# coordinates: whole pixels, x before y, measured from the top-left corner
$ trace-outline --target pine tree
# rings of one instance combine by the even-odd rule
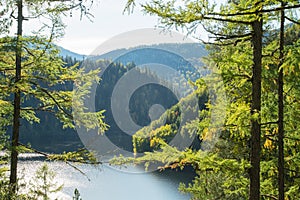
[[[94,1],[82,1],[78,0],[64,1],[34,0],[6,0],[1,2],[1,6],[4,8],[1,13],[0,18],[4,23],[0,25],[2,33],[7,33],[9,34],[11,27],[15,25],[14,20],[16,20],[17,28],[17,32],[16,37],[5,36],[1,38],[0,83],[1,88],[0,93],[1,98],[0,105],[3,109],[1,115],[8,119],[5,124],[0,124],[6,127],[12,124],[11,151],[10,178],[10,182],[12,189],[12,193],[16,193],[19,137],[20,118],[26,120],[32,123],[40,121],[36,116],[36,112],[48,112],[52,113],[62,122],[64,127],[68,127],[75,128],[74,123],[82,124],[89,128],[98,127],[100,131],[107,127],[102,120],[103,119],[102,112],[92,113],[87,113],[81,98],[84,94],[93,81],[99,81],[98,74],[100,70],[95,70],[87,72],[78,68],[77,64],[70,67],[65,67],[63,62],[59,55],[58,49],[53,45],[53,41],[63,35],[64,25],[61,17],[72,13],[72,10],[79,9],[81,16],[91,17],[87,7]],[[38,19],[45,22],[40,29],[30,36],[23,36],[24,20],[30,20],[32,19]],[[73,99],[75,91],[66,90],[63,86],[66,83],[74,82],[75,80],[79,83],[81,90],[78,89],[76,95],[77,99]],[[72,109],[72,103],[77,104],[76,115],[82,116],[82,120],[73,122]],[[28,105],[27,99],[35,99],[36,105]],[[13,93],[13,102],[10,100]],[[26,17],[24,11],[27,7]],[[9,114],[12,110],[13,114]]]
[[[283,41],[281,35],[280,59],[279,87],[278,91],[279,95],[278,106],[279,116],[272,117],[266,121],[265,116],[270,116],[275,113],[269,108],[265,109],[271,113],[265,114],[261,107],[272,102],[263,98],[278,95],[273,93],[274,87],[269,90],[260,92],[268,86],[262,84],[266,82],[265,77],[277,72],[269,72],[264,69],[271,65],[265,61],[265,54],[266,49],[271,48],[273,52],[271,56],[278,53],[278,47],[270,46],[266,47],[266,43],[272,39],[272,34],[270,28],[271,24],[278,22],[276,17],[281,13],[282,17],[294,23],[299,23],[292,17],[288,18],[284,16],[284,11],[289,11],[293,16],[293,10],[300,7],[299,2],[295,1],[251,1],[243,0],[241,1],[228,1],[227,4],[219,5],[212,4],[210,1],[187,1],[183,2],[177,6],[176,1],[149,1],[142,5],[147,13],[160,17],[160,22],[167,28],[180,27],[187,28],[188,32],[192,32],[201,26],[207,31],[214,40],[213,45],[212,58],[224,79],[225,86],[231,94],[229,94],[230,102],[229,109],[230,113],[226,120],[224,135],[233,139],[236,144],[235,148],[243,144],[245,150],[240,150],[247,153],[248,139],[249,139],[250,166],[249,173],[250,184],[249,199],[254,200],[268,197],[268,194],[260,194],[260,188],[266,185],[260,186],[260,175],[264,173],[270,173],[265,171],[260,172],[261,167],[261,155],[265,160],[266,154],[266,150],[261,151],[261,138],[269,136],[262,134],[262,127],[266,130],[268,125],[278,124],[280,128],[279,149],[280,154],[279,161],[280,168],[279,195],[283,199],[283,182],[282,178],[283,174],[282,167],[283,157],[283,125],[282,94],[283,90],[282,85],[282,71],[284,66],[282,56],[283,51],[282,46]],[[174,156],[175,163],[183,163],[180,157]],[[158,157],[146,155],[145,160],[158,159]],[[131,6],[134,1],[128,1],[128,9]],[[245,167],[242,171],[248,171],[246,165],[241,165]],[[214,198],[223,198],[227,195],[223,196],[214,196]],[[239,182],[231,182],[233,187]],[[193,163],[197,161],[186,161],[186,163]],[[199,169],[200,173],[208,170]],[[241,162],[239,155],[236,161]],[[247,157],[242,156],[242,159],[248,160]],[[222,178],[220,181],[223,188],[226,181],[222,185]],[[227,198],[231,198],[229,191]],[[220,152],[220,147],[215,149]],[[245,178],[248,175],[242,173]],[[280,23],[285,23],[282,19]],[[275,70],[279,69],[275,66]],[[248,112],[247,116],[244,112]],[[264,144],[268,147],[268,143]]]
[[[29,193],[30,198],[35,199],[50,200],[51,194],[54,194],[62,190],[63,185],[58,185],[58,183],[54,181],[55,177],[55,172],[50,169],[46,163],[45,162],[42,166],[37,169],[35,177],[31,180],[34,182],[30,182],[31,185]]]

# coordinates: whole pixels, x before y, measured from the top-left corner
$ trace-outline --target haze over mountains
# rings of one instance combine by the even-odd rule
[[[203,45],[199,44],[185,43],[187,44],[166,44],[143,46],[127,49],[118,49],[105,54],[91,57],[75,53],[62,47],[58,47],[61,51],[60,55],[65,59],[65,62],[69,62],[73,60],[81,61],[88,58],[95,61],[100,60],[108,60],[120,63],[114,65],[111,70],[107,72],[106,82],[100,83],[100,90],[103,94],[97,94],[100,98],[100,103],[96,104],[99,110],[110,106],[109,105],[111,94],[111,90],[114,85],[129,69],[126,65],[128,60],[125,59],[133,58],[131,68],[137,63],[147,61],[161,63],[173,67],[189,79],[199,78],[199,76],[193,77],[192,68],[190,61],[197,60],[207,54],[206,50],[204,49]],[[40,124],[35,124],[29,125],[24,121],[21,128],[21,142],[26,144],[29,143],[35,148],[42,151],[53,152],[71,151],[83,146],[77,134],[76,130],[70,129],[62,129],[61,124],[51,113],[36,113],[41,119]],[[133,99],[134,105],[131,113],[137,124],[143,124],[144,126],[149,124],[148,112],[145,108],[155,101],[155,98],[164,98],[157,95],[152,95],[146,101],[148,105],[144,105],[145,100],[140,97],[144,95],[135,95],[138,99]],[[111,130],[106,133],[111,135],[116,133],[118,129],[116,123],[113,122],[113,118],[108,110],[105,122],[111,125]],[[132,138],[128,138],[123,141],[127,144],[121,144],[123,140],[118,144],[123,148],[128,149],[132,149]],[[145,87],[143,92],[147,95],[150,91],[154,90],[153,87]],[[170,108],[179,101],[173,101],[166,109]],[[187,61],[178,64],[178,58],[180,58]],[[209,71],[205,70],[201,72],[204,76]],[[162,60],[161,54],[166,54],[167,56]],[[120,140],[118,138],[111,137],[111,140]],[[66,88],[73,89],[70,85]],[[162,89],[154,89],[159,92]],[[73,63],[67,63],[67,65],[71,65]],[[179,85],[182,83],[174,83]]]
[[[81,60],[87,57],[93,57],[96,59],[103,59],[112,60],[116,58],[121,55],[125,54],[133,50],[144,48],[147,48],[160,49],[175,53],[185,58],[186,59],[194,58],[198,58],[207,55],[207,51],[205,49],[204,45],[197,43],[167,43],[163,44],[145,45],[132,48],[127,48],[117,49],[101,55],[89,55],[79,54],[60,46],[57,47],[61,50],[60,55],[64,57],[68,56],[78,59],[76,60]]]

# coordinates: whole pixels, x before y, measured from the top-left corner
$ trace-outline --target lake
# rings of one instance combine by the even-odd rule
[[[194,174],[188,171],[184,172],[180,172],[170,171],[146,173],[141,169],[134,167],[134,173],[130,173],[128,169],[124,170],[107,165],[103,165],[95,167],[88,165],[75,165],[87,175],[87,178],[72,167],[63,162],[47,162],[49,168],[56,173],[56,177],[55,181],[60,185],[63,184],[64,186],[63,190],[58,195],[52,196],[53,200],[55,198],[66,200],[72,199],[75,187],[79,190],[83,200],[165,200],[188,200],[189,196],[181,193],[177,190],[178,188],[179,182],[190,182]],[[36,169],[43,165],[44,161],[38,159],[27,160],[34,157],[38,154],[23,154],[18,166],[19,168],[19,177],[22,174],[26,174],[26,181],[32,180],[32,178],[35,174]]]

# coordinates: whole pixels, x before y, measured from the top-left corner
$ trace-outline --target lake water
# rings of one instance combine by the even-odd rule
[[[62,162],[46,162],[51,170],[55,171],[56,175],[55,181],[59,184],[57,185],[64,184],[64,190],[52,198],[64,199],[68,200],[72,198],[75,187],[79,190],[83,200],[188,200],[189,196],[181,193],[177,190],[178,188],[179,182],[190,182],[194,174],[187,172],[182,172],[166,171],[162,173],[158,172],[144,173],[142,169],[134,168],[134,171],[139,173],[131,173],[106,165],[95,167],[87,165],[75,165],[87,175],[86,177],[67,164]],[[22,173],[26,174],[25,180],[31,180],[35,173],[36,169],[43,165],[44,162],[39,160],[29,160],[31,161],[26,160],[20,160],[19,165],[19,177]],[[30,156],[35,156],[31,154]]]

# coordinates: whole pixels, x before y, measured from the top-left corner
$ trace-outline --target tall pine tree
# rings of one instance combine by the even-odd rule
[[[76,115],[82,116],[81,120],[74,122],[86,126],[90,128],[98,127],[102,130],[106,128],[103,120],[102,112],[93,113],[87,112],[81,98],[85,94],[93,81],[99,81],[98,74],[100,70],[94,70],[87,72],[83,69],[79,69],[77,65],[66,67],[60,56],[57,48],[53,43],[55,40],[63,35],[64,25],[62,22],[62,17],[71,14],[72,10],[79,10],[80,14],[90,17],[88,10],[93,1],[83,1],[79,0],[63,1],[41,0],[6,0],[1,2],[2,9],[0,16],[2,23],[0,28],[4,36],[1,39],[0,81],[1,86],[0,95],[1,96],[0,107],[6,107],[6,112],[0,115],[12,120],[12,124],[9,120],[3,126],[12,125],[10,175],[10,183],[12,190],[12,195],[16,192],[17,180],[17,170],[19,146],[20,119],[26,120],[32,123],[40,121],[36,116],[36,112],[51,112],[62,122],[64,127],[75,127],[72,113],[72,103],[77,104]],[[32,34],[27,36],[23,36],[23,30],[25,25],[24,20],[38,20],[42,21],[41,26],[36,30],[32,30]],[[63,84],[75,81],[80,85],[81,89],[76,91],[76,98],[74,101],[74,91],[66,90]],[[17,27],[17,32],[15,37],[9,37],[10,29],[16,25]],[[34,105],[28,105],[28,99],[34,99]],[[13,111],[12,116],[8,111]],[[13,101],[10,99],[13,94]]]
[[[298,1],[251,1],[243,0],[241,1],[229,1],[224,4],[218,5],[214,4],[209,1],[187,1],[179,3],[175,1],[149,1],[143,5],[146,12],[160,17],[160,22],[168,28],[179,27],[187,28],[189,33],[195,31],[200,25],[208,32],[213,39],[213,46],[219,46],[214,48],[211,58],[218,67],[223,78],[230,98],[229,111],[223,134],[232,138],[235,142],[234,146],[245,144],[243,152],[249,152],[250,156],[239,156],[235,160],[240,164],[244,159],[250,161],[250,166],[248,176],[250,181],[249,200],[255,200],[268,197],[272,199],[272,195],[264,194],[260,194],[260,188],[267,185],[261,186],[260,176],[264,173],[271,173],[266,171],[260,172],[261,167],[261,155],[263,160],[269,155],[265,154],[266,150],[261,151],[261,138],[266,138],[265,147],[270,148],[271,139],[268,134],[262,134],[262,126],[264,131],[269,131],[268,127],[278,123],[279,129],[272,127],[273,133],[280,131],[278,136],[279,146],[279,157],[278,161],[279,177],[279,195],[282,200],[283,196],[283,123],[283,95],[282,77],[283,63],[283,36],[281,32],[280,46],[276,42],[267,46],[272,39],[272,32],[280,32],[270,28],[273,24],[284,23],[284,11],[288,12],[292,15],[287,19],[294,23],[298,23],[294,17],[293,13],[300,5]],[[267,82],[265,78],[278,71],[268,70],[271,65],[266,57],[270,57],[274,55],[278,55],[279,48],[279,73],[275,80],[275,87],[261,85]],[[220,178],[220,182],[224,181],[222,187],[226,189],[218,195],[213,198],[233,198],[234,193],[241,195],[245,193],[234,186],[242,182],[231,182],[232,186],[226,184],[230,181]],[[279,96],[278,105],[278,115],[274,116],[273,106],[270,104],[270,108],[264,106],[269,104],[269,99],[264,99],[268,96]],[[207,170],[196,168],[201,171],[200,180],[203,173],[208,174]],[[133,5],[134,1],[128,1],[128,9]],[[174,156],[174,162],[179,163],[180,158]],[[156,157],[145,156],[145,160],[150,160]],[[263,54],[271,49],[272,52],[267,56]],[[277,82],[279,86],[278,93],[272,93],[274,89],[277,91]],[[186,163],[198,163],[196,160]],[[247,143],[251,147],[247,151]],[[277,20],[281,13],[281,20]],[[262,94],[262,88],[266,93]],[[265,115],[264,111],[270,112]],[[249,111],[249,115],[244,113]],[[264,116],[269,116],[267,120]],[[244,173],[243,177],[248,177]],[[216,182],[219,178],[215,177]],[[270,89],[265,91],[266,87]],[[212,159],[216,158],[211,155]],[[206,190],[206,194],[210,193]],[[265,110],[262,111],[262,106]]]

